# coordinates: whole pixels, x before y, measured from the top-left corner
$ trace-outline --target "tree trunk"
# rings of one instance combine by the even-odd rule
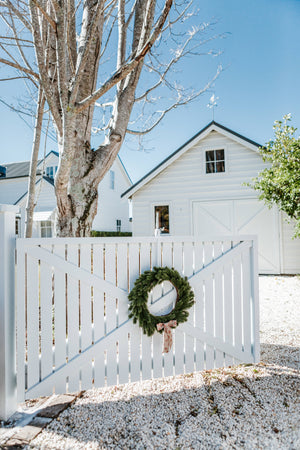
[[[33,214],[35,206],[35,197],[36,175],[41,136],[42,125],[44,110],[45,101],[45,97],[41,88],[39,90],[38,97],[36,117],[32,150],[29,175],[28,190],[27,201],[25,213],[25,237],[28,238],[32,237],[33,219]]]

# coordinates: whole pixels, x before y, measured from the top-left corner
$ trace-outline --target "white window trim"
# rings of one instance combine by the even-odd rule
[[[173,217],[173,201],[169,201],[165,200],[167,201],[162,201],[152,202],[150,205],[151,211],[150,209],[150,213],[151,221],[150,219],[151,227],[151,231],[150,235],[154,235],[155,227],[155,216],[154,212],[155,210],[155,206],[168,206],[169,208],[169,224],[170,232],[161,234],[160,236],[172,236],[172,232],[174,224]]]
[[[52,224],[50,225],[51,231],[51,236],[49,237],[54,237],[53,222],[52,220],[47,220],[43,221],[40,221],[39,224],[39,234],[41,238],[42,236],[42,222],[49,222]],[[49,228],[48,226],[47,229]]]
[[[201,146],[202,154],[202,170],[204,175],[207,176],[213,176],[222,177],[226,176],[230,173],[228,161],[228,145],[221,145],[215,146]],[[223,172],[210,173],[206,173],[206,151],[215,151],[217,150],[224,150],[225,171]]]
[[[114,170],[110,170],[109,173],[109,186],[111,190],[115,190],[116,180],[115,172]]]

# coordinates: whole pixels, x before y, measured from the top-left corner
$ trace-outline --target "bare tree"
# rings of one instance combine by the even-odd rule
[[[59,165],[55,180],[55,189],[57,200],[57,232],[59,236],[86,236],[90,233],[93,220],[97,211],[98,185],[115,160],[127,132],[140,135],[150,131],[160,122],[167,112],[196,98],[206,89],[219,73],[220,67],[204,89],[197,91],[186,90],[177,83],[174,76],[174,68],[185,56],[200,55],[199,46],[217,37],[208,35],[208,23],[186,30],[185,20],[192,16],[191,3],[162,0],[162,4],[157,0],[61,0],[29,0],[28,6],[23,0],[0,0],[3,16],[9,32],[2,38],[0,61],[27,77],[44,95],[51,113],[56,132],[59,152]],[[91,135],[93,127],[103,133],[103,143],[96,149],[91,149]],[[161,112],[155,110],[145,122],[145,108],[158,101],[161,105]],[[94,115],[96,103],[102,113],[102,125],[95,126]],[[134,108],[138,129],[132,129],[129,125]],[[171,55],[164,50],[169,44],[176,47]],[[164,93],[164,88],[175,94],[169,99]],[[14,46],[12,50],[6,45],[10,38]],[[158,92],[158,97],[153,97],[154,91]],[[143,77],[145,82],[139,84]]]
[[[26,205],[25,224],[25,237],[28,238],[32,237],[33,219],[33,215],[35,204],[36,192],[35,192],[37,168],[40,145],[44,111],[45,99],[42,89],[39,89],[38,95],[36,117],[34,131],[32,151],[30,165],[28,187],[27,201]]]

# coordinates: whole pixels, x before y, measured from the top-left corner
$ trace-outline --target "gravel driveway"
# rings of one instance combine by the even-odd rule
[[[237,449],[300,449],[300,383],[299,360],[300,334],[300,277],[284,277],[262,276],[260,281],[261,329],[261,363],[256,365],[247,365],[137,383],[116,387],[89,390],[55,420],[31,443],[30,447],[38,449],[155,449]]]

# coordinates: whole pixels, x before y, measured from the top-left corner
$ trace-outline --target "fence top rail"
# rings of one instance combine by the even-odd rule
[[[218,235],[214,236],[213,235],[197,236],[167,236],[161,235],[158,237],[150,236],[138,237],[74,237],[67,237],[62,238],[58,237],[54,238],[17,238],[17,246],[55,245],[78,244],[76,245],[85,244],[125,244],[130,243],[134,244],[151,243],[155,243],[159,242],[164,243],[181,243],[198,242],[203,243],[214,242],[225,242],[232,241],[236,242],[251,241],[256,241],[257,237],[256,235],[234,235],[222,236]]]

